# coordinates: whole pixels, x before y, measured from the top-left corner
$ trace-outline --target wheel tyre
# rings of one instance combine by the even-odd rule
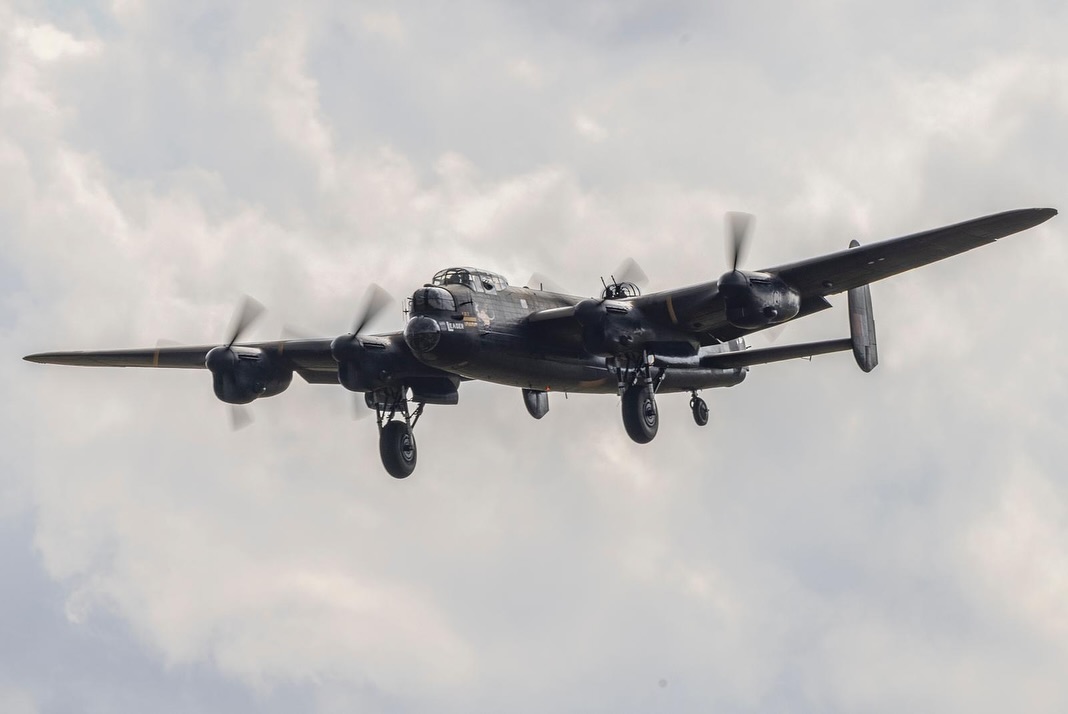
[[[384,425],[380,433],[380,454],[383,465],[388,473],[396,479],[402,479],[408,477],[414,471],[417,461],[417,448],[414,436],[404,421],[394,420]]]
[[[692,412],[695,423],[699,426],[704,426],[708,424],[709,418],[709,410],[705,401],[699,397],[692,400],[691,405]]]
[[[637,443],[643,444],[651,442],[656,435],[658,430],[659,417],[654,394],[650,387],[642,386],[632,386],[624,392],[622,403],[622,415],[625,428],[631,439]]]

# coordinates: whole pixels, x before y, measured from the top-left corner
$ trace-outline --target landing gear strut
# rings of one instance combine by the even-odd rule
[[[396,479],[407,478],[414,470],[417,463],[417,447],[414,435],[414,428],[422,413],[425,405],[420,402],[414,412],[410,412],[408,406],[407,389],[381,391],[369,396],[368,402],[372,402],[375,409],[379,431],[379,444],[381,460],[388,473]],[[403,420],[393,418],[399,413]]]
[[[696,391],[693,391],[690,402],[690,406],[695,423],[699,426],[706,426],[709,420],[709,410],[705,401],[697,395]]]

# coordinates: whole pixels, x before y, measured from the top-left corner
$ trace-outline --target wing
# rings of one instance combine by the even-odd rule
[[[51,352],[28,355],[23,359],[37,363],[82,366],[205,369],[206,354],[217,345],[185,346],[119,350]],[[257,348],[276,354],[306,380],[311,383],[337,383],[337,364],[330,352],[331,339],[322,338],[250,343],[242,343],[236,346]]]
[[[949,226],[845,250],[820,257],[774,267],[763,271],[780,277],[800,292],[803,298],[834,294],[867,284],[968,251],[1041,224],[1058,214],[1053,208],[1034,208],[1008,211]]]
[[[760,272],[776,275],[800,292],[802,309],[794,319],[831,307],[825,296],[859,287],[970,250],[1043,223],[1058,213],[1053,208],[1036,208],[1009,211],[911,235],[844,250],[827,255],[765,269]],[[641,296],[632,301],[653,324],[669,325],[693,335],[702,344],[722,342],[749,334],[758,330],[737,328],[727,323],[724,303],[715,281]]]

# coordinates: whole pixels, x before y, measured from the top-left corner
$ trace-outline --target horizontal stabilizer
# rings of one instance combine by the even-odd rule
[[[701,367],[728,369],[749,366],[850,350],[854,347],[852,339],[840,339],[775,347],[751,349],[742,351],[726,352],[709,355],[701,358]]]

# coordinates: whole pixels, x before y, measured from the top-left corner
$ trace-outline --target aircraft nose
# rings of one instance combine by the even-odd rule
[[[437,347],[441,337],[440,328],[436,320],[425,316],[416,316],[409,320],[404,331],[405,340],[410,349],[417,354],[424,355],[432,352]]]

